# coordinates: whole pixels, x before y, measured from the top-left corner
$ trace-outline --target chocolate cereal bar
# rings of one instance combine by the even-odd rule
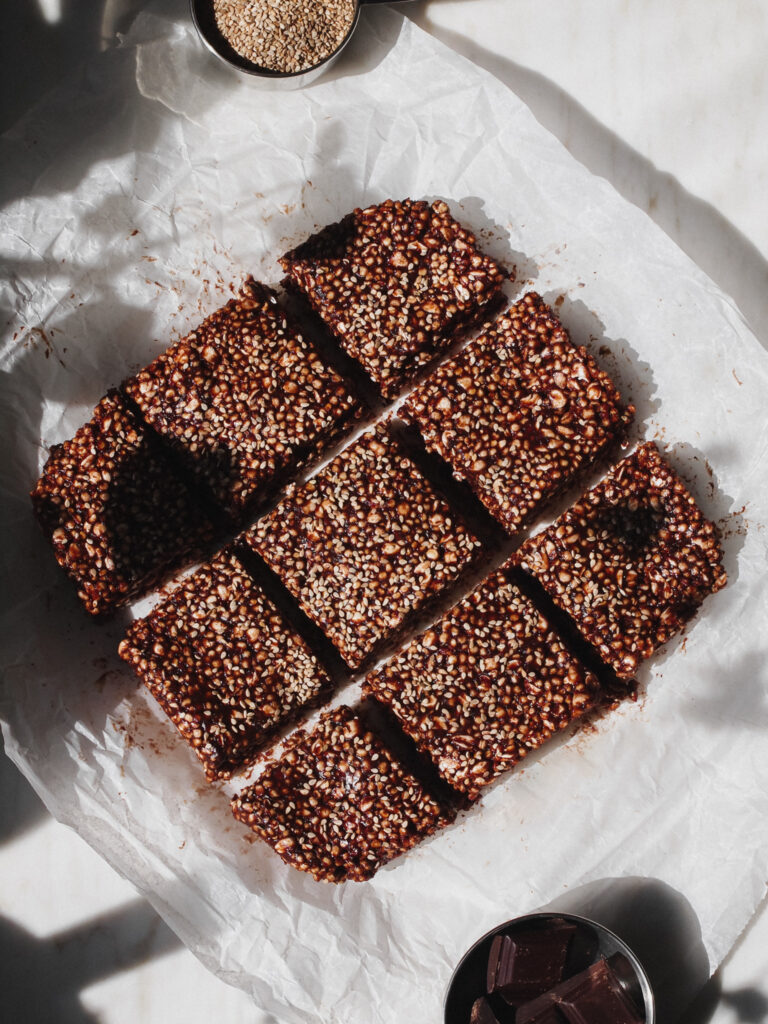
[[[192,575],[148,616],[133,623],[119,649],[120,656],[132,666],[201,761],[209,779],[226,776],[249,762],[273,735],[276,729],[292,719],[300,710],[328,695],[332,682],[302,639],[297,635],[246,572],[232,551],[225,550]]]
[[[255,783],[232,800],[233,814],[265,841],[286,863],[323,881],[366,880],[378,869],[451,821],[454,814],[433,800],[414,776],[395,759],[377,736],[367,730],[349,708],[342,707],[324,714],[311,732],[300,731],[294,735],[279,760],[270,765]]]
[[[390,707],[407,733],[450,785],[473,798],[488,784],[597,702],[600,695],[598,680],[573,658],[545,619],[502,571],[498,571],[379,669],[366,676],[363,692]]]
[[[511,559],[540,582],[553,600],[573,618],[580,631],[621,679],[631,679],[641,662],[685,626],[706,596],[726,586],[726,575],[721,564],[722,555],[715,528],[703,516],[691,494],[661,456],[654,443],[642,444],[550,527],[525,542]]]
[[[272,512],[260,520],[242,537],[270,566],[304,611],[335,645],[350,668],[357,668],[380,643],[395,635],[411,615],[455,582],[479,552],[480,544],[432,488],[384,424],[358,438],[303,486],[292,485]]]
[[[90,420],[70,439],[51,448],[44,470],[31,495],[36,515],[53,546],[56,559],[77,585],[79,596],[90,614],[108,613],[157,584],[179,563],[194,556],[210,539],[214,531],[187,487],[174,473],[157,442],[116,391],[111,391],[98,403]]]
[[[624,410],[616,387],[583,347],[573,345],[564,327],[540,297],[532,291],[486,328],[482,334],[454,357],[442,365],[409,396],[400,414],[419,429],[427,447],[447,460],[457,477],[467,481],[490,512],[511,534],[519,530],[580,472],[590,465],[624,431],[634,411],[631,406]]]
[[[278,306],[273,292],[249,278],[238,296],[205,320],[197,330],[161,354],[156,360],[125,383],[124,388],[144,416],[228,516],[236,521],[276,490],[279,485],[339,438],[362,411],[357,400],[349,393],[341,378],[331,370]]]
[[[386,398],[393,398],[436,353],[448,346],[459,327],[473,320],[498,294],[504,275],[495,261],[479,252],[474,236],[453,219],[445,202],[390,201],[355,211],[336,224],[330,225],[279,260],[293,285],[299,288],[350,356],[358,360]]]

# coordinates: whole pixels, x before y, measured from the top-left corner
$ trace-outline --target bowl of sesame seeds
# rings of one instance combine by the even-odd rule
[[[333,64],[350,38],[358,21],[360,4],[372,0],[190,0],[193,21],[205,46],[223,62],[270,88],[296,88],[308,85]]]

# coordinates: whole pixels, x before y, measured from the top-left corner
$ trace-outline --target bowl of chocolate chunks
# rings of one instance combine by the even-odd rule
[[[488,932],[466,952],[453,974],[445,999],[444,1024],[655,1024],[654,996],[645,970],[633,952],[617,935],[595,922],[576,915],[538,913],[514,919]]]

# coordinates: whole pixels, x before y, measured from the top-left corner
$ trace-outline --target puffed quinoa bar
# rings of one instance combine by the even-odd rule
[[[91,614],[108,613],[162,581],[178,564],[191,559],[211,540],[213,529],[183,481],[175,475],[152,432],[147,430],[116,391],[110,391],[97,405],[92,416],[71,439],[52,447],[46,464],[31,496],[36,515],[52,544],[57,561],[77,585],[80,599]]]
[[[421,752],[431,759],[447,783],[474,799],[484,787],[596,703],[600,697],[599,681],[572,656],[547,621],[502,571],[497,571],[439,620],[364,681],[363,694],[388,705]]]
[[[231,550],[225,550],[193,574],[145,618],[135,621],[118,649],[120,654],[134,669],[203,764],[208,779],[224,778],[253,759],[279,727],[293,719],[300,710],[319,701],[331,690],[331,680],[312,653],[250,577]]]
[[[393,398],[424,364],[450,344],[458,328],[476,319],[483,308],[497,296],[504,276],[497,263],[477,250],[475,237],[452,218],[445,202],[389,201],[353,212],[338,223],[330,225],[281,258],[281,266],[350,355],[358,360],[386,398]]]
[[[641,662],[680,630],[691,619],[706,596],[723,588],[728,580],[721,564],[722,554],[714,525],[705,519],[688,490],[664,460],[654,443],[648,441],[639,447],[547,529],[526,541],[510,560],[537,579],[556,603],[570,615],[583,635],[622,679],[631,679]]]
[[[280,758],[266,769],[256,782],[232,800],[233,812],[291,866],[312,874],[319,881],[367,880],[382,865],[406,851],[453,820],[454,812],[438,804],[411,773],[396,760],[377,736],[367,730],[350,709],[344,706],[324,714],[311,732],[297,731]]]
[[[269,496],[288,477],[313,460],[345,433],[362,410],[339,376],[325,364],[281,308],[271,290],[248,277],[239,295],[205,320],[193,333],[174,345],[123,385],[146,419],[231,518],[240,522],[246,512]]]
[[[291,485],[276,507],[241,538],[264,559],[307,614],[335,645],[350,668],[357,668],[379,644],[394,636],[411,616],[455,582],[479,554],[480,544],[414,465],[384,423],[359,437],[303,486]]]
[[[419,429],[427,447],[448,461],[458,479],[466,480],[490,512],[511,534],[517,532],[624,432],[635,410],[630,406],[623,411],[618,390],[583,347],[573,345],[564,327],[538,294],[531,292],[485,328],[481,335],[435,371],[408,398],[400,414]]]

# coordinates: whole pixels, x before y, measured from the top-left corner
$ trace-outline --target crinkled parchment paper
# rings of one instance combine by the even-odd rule
[[[489,927],[594,880],[631,876],[656,878],[681,894],[695,911],[711,967],[727,952],[763,895],[768,869],[767,559],[768,359],[733,305],[646,217],[573,160],[508,89],[386,8],[367,11],[346,68],[303,93],[264,93],[211,62],[179,9],[143,15],[122,47],[105,55],[2,140],[5,178],[0,238],[6,260],[2,370],[4,536],[2,719],[7,749],[57,818],[68,823],[145,893],[186,944],[220,976],[248,990],[262,1009],[280,1022],[436,1021],[451,969],[468,944]],[[529,282],[554,303],[576,339],[587,344],[638,406],[637,436],[658,438],[724,532],[729,587],[707,603],[683,640],[672,643],[641,674],[643,696],[524,765],[449,829],[385,868],[369,883],[330,887],[291,870],[231,818],[225,793],[205,785],[198,764],[116,658],[117,643],[134,608],[107,625],[88,621],[33,522],[27,494],[51,444],[71,435],[103,393],[222,302],[245,272],[278,282],[277,255],[315,229],[359,205],[401,195],[445,197],[491,252],[518,269],[517,293]]]

